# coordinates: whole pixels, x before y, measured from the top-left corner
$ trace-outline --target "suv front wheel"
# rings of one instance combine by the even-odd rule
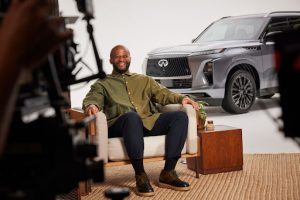
[[[256,96],[256,85],[254,79],[250,73],[244,70],[238,70],[232,74],[227,82],[225,90],[225,96],[222,103],[222,108],[226,111],[230,113],[239,114],[248,112],[253,104],[255,100]]]

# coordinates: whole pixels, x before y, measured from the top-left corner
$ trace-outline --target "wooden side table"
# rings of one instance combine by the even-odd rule
[[[214,130],[210,131],[202,130],[198,131],[198,156],[190,158],[187,158],[187,165],[189,169],[196,171],[196,177],[199,177],[198,173],[205,174],[210,174],[224,172],[234,171],[238,170],[242,170],[243,166],[243,158],[242,135],[242,129],[232,127],[223,125],[216,125]]]

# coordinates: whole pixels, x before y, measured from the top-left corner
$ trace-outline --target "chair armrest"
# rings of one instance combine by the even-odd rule
[[[97,150],[98,156],[94,159],[97,160],[102,160],[106,163],[108,160],[108,150],[107,152],[108,146],[108,130],[106,117],[104,113],[102,112],[98,112],[96,116],[96,121],[91,123],[89,126],[89,135],[90,141],[98,145]],[[86,117],[83,110],[79,108],[72,108],[65,111],[69,113],[71,119],[74,119],[75,121],[79,121],[84,119]]]
[[[75,121],[79,121],[83,120],[86,116],[84,113],[84,111],[80,108],[69,108],[71,109],[67,109],[66,112],[69,113],[71,119],[74,119]],[[87,134],[91,135],[95,135],[96,133],[96,126],[95,122],[91,122],[89,126],[89,133]]]
[[[69,113],[71,119],[74,119],[76,121],[82,120],[85,116],[84,115],[84,111],[82,109],[78,108],[68,108],[70,109],[66,109],[66,113]]]
[[[97,156],[96,160],[103,160],[105,164],[106,163],[108,162],[108,130],[107,119],[104,113],[102,112],[98,112],[96,116],[96,131],[95,140],[97,141],[98,147],[98,158]]]
[[[188,104],[184,105],[184,106],[180,104],[171,104],[163,106],[158,106],[160,112],[167,112],[178,111],[182,111],[186,112],[189,120],[187,138],[186,143],[187,153],[192,154],[197,153],[197,127],[196,112],[192,106],[193,105]]]

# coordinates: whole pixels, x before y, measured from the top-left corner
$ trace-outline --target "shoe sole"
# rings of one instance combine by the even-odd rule
[[[171,189],[177,191],[186,191],[190,190],[190,186],[186,187],[178,187],[167,184],[160,182],[158,182],[158,186],[162,188],[166,188]]]
[[[150,197],[154,196],[155,193],[153,192],[142,193],[137,191],[137,189],[135,189],[135,193],[139,196],[146,197]]]

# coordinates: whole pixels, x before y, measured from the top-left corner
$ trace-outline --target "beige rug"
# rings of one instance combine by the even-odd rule
[[[212,200],[225,199],[240,200],[300,200],[300,154],[250,154],[244,156],[244,166],[242,171],[223,173],[208,175],[202,175],[197,179],[194,172],[187,169],[186,164],[178,163],[176,170],[180,178],[190,183],[192,187],[191,191],[183,192],[177,192],[169,189],[165,189],[157,187],[157,181],[160,171],[163,167],[165,161],[154,162],[145,164],[145,168],[151,179],[152,185],[155,191],[155,197],[148,198],[143,199],[166,199]],[[131,165],[106,168],[106,182],[99,184],[94,184],[92,188],[92,193],[82,198],[84,200],[92,200],[105,199],[104,192],[107,188],[119,186],[124,187],[128,187],[133,191],[135,185],[134,174]],[[130,195],[127,199],[142,199],[133,192]]]

